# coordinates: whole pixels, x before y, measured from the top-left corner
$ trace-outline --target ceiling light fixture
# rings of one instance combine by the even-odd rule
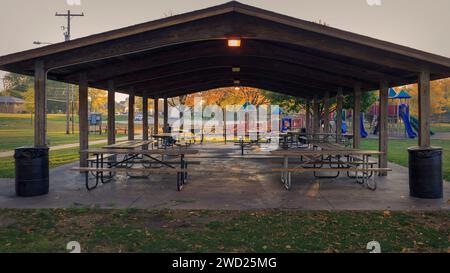
[[[228,39],[228,46],[231,47],[240,47],[241,45],[241,39],[235,38],[230,38],[232,39]]]

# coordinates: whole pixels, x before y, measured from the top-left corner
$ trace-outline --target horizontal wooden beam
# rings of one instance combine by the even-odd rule
[[[160,90],[159,92],[150,92],[144,89],[139,91],[139,93],[147,92],[148,96],[153,98],[165,96],[169,97],[173,97],[195,93],[223,87],[234,87],[234,84],[232,80],[225,79],[221,78],[221,79],[206,80],[199,84],[186,85],[182,87],[171,89]],[[256,80],[246,79],[242,81],[242,86],[258,88],[275,92],[288,95],[300,97],[309,97],[314,94],[318,94],[317,92],[313,92],[310,90],[295,88],[284,85],[281,85],[277,83],[269,82],[262,80]]]
[[[189,62],[187,62],[145,70],[115,78],[115,82],[119,88],[125,88],[128,86],[153,80],[158,80],[173,77],[184,78],[185,74],[196,72],[206,75],[208,71],[221,68],[231,70],[234,66],[238,67],[243,71],[248,71],[253,72],[260,71],[264,71],[287,77],[296,77],[313,82],[326,84],[345,87],[351,89],[357,81],[349,78],[342,78],[320,70],[316,70],[293,64],[271,59],[267,59],[259,57],[239,56],[231,58],[227,56],[218,57],[204,58]],[[376,86],[368,85],[363,85],[365,89],[369,90]]]
[[[172,66],[181,63],[191,62],[192,63],[204,61],[205,58],[217,58],[242,56],[259,58],[282,62],[286,62],[292,65],[300,65],[307,68],[326,73],[337,78],[343,78],[343,80],[355,80],[362,83],[367,82],[376,86],[381,78],[387,78],[392,82],[400,82],[405,80],[399,76],[395,76],[392,70],[387,74],[362,66],[356,66],[345,62],[322,57],[308,53],[300,48],[296,49],[286,48],[275,43],[270,43],[262,41],[248,40],[242,48],[233,52],[223,46],[223,41],[213,41],[190,44],[184,44],[185,48],[181,49],[179,47],[170,47],[156,53],[150,52],[140,54],[135,56],[123,57],[118,60],[113,59],[103,64],[99,63],[94,68],[88,69],[87,73],[91,82],[102,82],[147,70],[154,69],[163,69],[164,66]],[[70,75],[58,79],[64,81],[72,81],[77,79],[76,75]],[[86,66],[81,66],[72,73],[78,74],[82,70],[87,70]],[[69,71],[60,70],[55,72],[64,73],[68,73]]]
[[[285,77],[283,78],[276,74],[264,72],[242,72],[237,75],[226,69],[218,69],[207,74],[195,73],[187,74],[182,78],[173,78],[172,80],[156,81],[151,81],[132,86],[136,92],[144,91],[151,92],[157,92],[162,90],[182,88],[186,86],[195,86],[195,84],[201,84],[205,81],[212,80],[225,79],[231,82],[236,79],[241,81],[241,82],[247,79],[251,80],[277,83],[284,86],[294,88],[311,90],[313,92],[323,92],[328,90],[337,89],[332,86],[319,83],[318,84],[305,81],[302,81],[293,77],[289,79]]]

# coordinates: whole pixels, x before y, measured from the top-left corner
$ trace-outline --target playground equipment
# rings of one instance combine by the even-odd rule
[[[389,93],[388,118],[388,135],[391,137],[401,137],[416,138],[419,126],[418,125],[418,120],[414,117],[410,115],[410,107],[408,103],[411,97],[406,90],[402,90],[398,93],[392,88],[390,88]],[[379,101],[372,106],[369,112],[372,117],[372,124],[373,134],[378,134],[379,129],[378,122],[378,117]],[[434,132],[430,132],[431,135],[434,135]]]
[[[413,139],[417,137],[417,134],[414,132],[410,122],[409,107],[409,106],[405,104],[401,104],[400,106],[399,104],[399,114],[401,118],[402,118],[405,125],[405,129],[407,134],[409,138],[413,138]]]
[[[292,118],[290,117],[286,117],[282,118],[282,127],[281,132],[286,132],[292,129]]]
[[[342,127],[341,129],[343,134],[351,133],[353,133],[347,129],[349,128],[353,128],[352,125],[352,120],[353,114],[351,110],[344,110],[343,108],[342,117]],[[364,113],[360,113],[360,134],[362,138],[367,138],[369,134],[368,133],[365,128],[365,117]],[[335,115],[334,120],[336,123],[337,115],[336,117]]]
[[[343,119],[342,124],[342,133],[345,134],[347,133],[347,128],[345,116],[345,112],[343,110],[342,115],[342,121]]]
[[[362,138],[367,138],[368,136],[368,134],[366,130],[365,131],[364,121],[365,123],[364,113],[360,113],[360,134]]]

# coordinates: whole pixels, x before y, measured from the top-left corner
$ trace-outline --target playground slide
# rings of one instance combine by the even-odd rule
[[[419,131],[419,126],[418,119],[413,116],[411,116],[410,119],[411,123],[410,123],[413,129],[417,132]],[[430,130],[430,134],[431,136],[435,135],[435,132],[431,131]]]
[[[409,138],[416,138],[417,136],[417,134],[413,131],[408,115],[402,111],[399,112],[399,113],[405,124],[405,128]]]
[[[347,133],[347,129],[345,117],[345,113],[343,111],[342,116],[342,124],[341,128],[342,134],[346,134]],[[334,119],[336,123],[337,121],[337,117],[335,115]]]
[[[360,118],[360,133],[362,138],[367,138],[368,136],[368,134],[366,130],[365,131],[364,122],[364,115],[365,114],[361,113]]]

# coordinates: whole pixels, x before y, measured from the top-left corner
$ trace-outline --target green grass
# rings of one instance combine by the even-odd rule
[[[34,130],[32,121],[29,114],[0,114],[0,152],[12,150],[18,147],[32,145],[34,136]],[[66,133],[65,115],[48,115],[47,124],[48,132],[47,130],[49,145],[53,146],[63,144],[74,143],[78,143],[79,139],[78,131],[74,134],[68,135]],[[95,141],[95,140],[106,139],[106,135],[96,135],[90,134],[90,140]],[[79,124],[75,124],[76,131]]]
[[[450,132],[450,123],[439,123],[435,124],[432,124],[431,126],[431,130],[437,133],[440,132]]]
[[[404,166],[408,167],[408,153],[407,149],[413,146],[417,146],[417,140],[404,139],[406,140],[389,140],[388,155],[388,161]],[[444,177],[446,181],[450,181],[450,140],[432,140],[432,146],[438,146],[443,148],[443,169]],[[374,150],[378,150],[378,139],[364,139],[361,143],[361,148],[364,149]]]
[[[32,145],[34,136],[33,123],[29,114],[0,114],[0,152],[12,150],[18,147]],[[48,115],[47,120],[47,132],[49,144],[51,146],[74,143],[78,143],[79,139],[78,128],[78,120],[76,117],[75,130],[76,130],[75,134],[66,135],[66,122],[64,114],[59,114],[57,115]],[[90,141],[106,139],[106,135],[91,134],[89,137]],[[125,136],[122,134],[118,134],[117,137]],[[137,125],[137,131],[139,128]]]
[[[367,252],[366,247],[367,243],[374,240],[380,242],[382,252],[449,252],[450,211],[418,213],[406,212],[309,212],[289,210],[249,211],[207,211],[135,210],[106,210],[81,208],[64,210],[16,210],[4,209],[0,210],[0,252],[67,252],[66,245],[69,241],[78,241],[81,245],[82,252],[186,252],[260,252],[264,253],[319,252]]]

